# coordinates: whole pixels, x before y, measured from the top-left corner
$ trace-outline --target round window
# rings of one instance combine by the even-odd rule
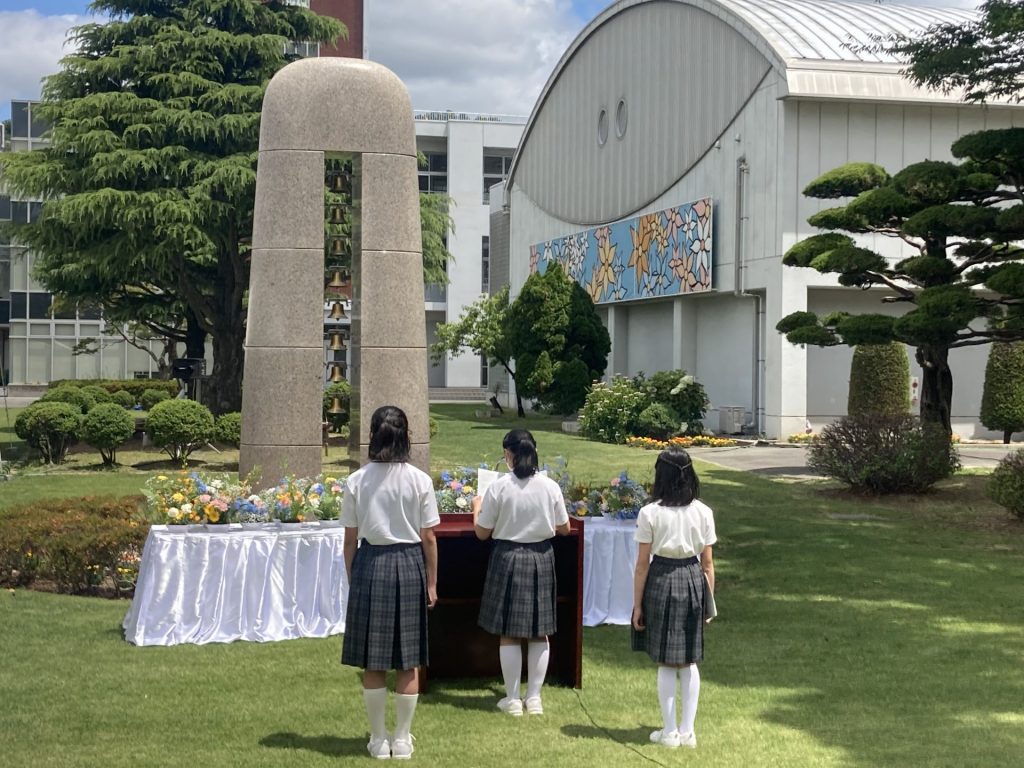
[[[609,117],[606,109],[602,108],[599,113],[597,128],[597,138],[599,146],[604,146],[608,140],[609,132]]]
[[[627,128],[628,116],[627,106],[624,99],[620,99],[617,105],[615,117],[616,125],[616,134],[619,139],[623,138]]]

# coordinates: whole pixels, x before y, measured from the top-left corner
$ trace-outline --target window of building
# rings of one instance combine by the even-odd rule
[[[52,317],[50,309],[52,301],[51,294],[47,293],[31,292],[28,295],[28,302],[29,318],[39,320],[48,320]]]
[[[11,220],[11,198],[6,195],[0,195],[0,220]]]
[[[489,369],[486,356],[480,356],[481,363],[480,378],[480,386],[486,388],[488,385],[489,373]]]
[[[29,212],[29,203],[21,201],[11,201],[11,214],[10,218],[13,222],[20,223],[24,223],[28,222]]]
[[[17,319],[22,320],[27,318],[27,293],[19,291],[13,291],[10,295],[10,314],[12,319]]]
[[[483,203],[488,205],[490,187],[506,179],[508,175],[512,160],[512,155],[505,155],[485,154],[483,158]]]
[[[34,104],[29,104],[29,121],[31,134],[31,138],[36,139],[42,138],[50,129],[50,124],[38,115],[38,105]]]
[[[481,294],[489,294],[490,290],[490,265],[489,242],[489,237],[485,235],[482,239],[481,264]]]
[[[12,124],[11,137],[27,139],[29,135],[29,107],[28,102],[20,101],[12,101],[12,114],[11,118]]]
[[[447,154],[439,152],[424,152],[427,162],[425,167],[419,169],[418,174],[420,192],[447,193]]]

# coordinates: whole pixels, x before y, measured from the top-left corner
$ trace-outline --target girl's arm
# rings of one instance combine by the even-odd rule
[[[475,533],[478,539],[483,540],[489,539],[493,533],[493,529],[483,528],[477,522],[483,500],[481,496],[475,496],[471,503],[471,510]]]
[[[438,548],[433,527],[420,529],[422,549],[424,553],[428,602],[428,608],[433,608],[437,601]]]
[[[712,553],[712,546],[708,545],[703,548],[700,558],[702,570],[707,578],[709,587],[713,595],[715,587],[715,574]]]
[[[349,584],[351,584],[352,570],[353,561],[356,553],[358,542],[358,527],[345,527],[344,534],[343,550],[346,573]]]
[[[634,594],[632,618],[633,627],[641,632],[645,627],[642,604],[642,600],[650,565],[651,543],[638,543],[638,552],[634,575]]]

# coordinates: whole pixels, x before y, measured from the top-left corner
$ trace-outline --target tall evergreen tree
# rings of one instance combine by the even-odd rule
[[[992,345],[986,367],[984,385],[980,413],[980,421],[989,429],[1003,432],[1003,442],[1008,445],[1014,432],[1024,431],[1024,342],[1000,342]]]
[[[273,74],[286,64],[285,45],[288,40],[332,42],[346,31],[341,23],[275,0],[96,0],[91,9],[110,17],[109,22],[85,24],[71,31],[78,50],[63,60],[61,71],[47,79],[39,112],[52,126],[49,147],[38,151],[3,155],[0,165],[7,187],[19,196],[46,199],[39,221],[18,227],[13,236],[32,249],[42,285],[68,301],[99,302],[116,318],[132,315],[132,301],[146,305],[139,319],[165,325],[179,311],[212,338],[214,365],[207,395],[215,411],[240,410],[244,320],[243,298],[249,284],[248,244],[251,236],[260,112],[265,87]]]

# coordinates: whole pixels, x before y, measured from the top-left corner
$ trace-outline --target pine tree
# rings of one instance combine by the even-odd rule
[[[859,345],[855,347],[851,364],[847,411],[850,416],[866,414],[904,415],[910,412],[909,375],[909,360],[904,346],[896,341],[887,344],[873,345]]]
[[[985,379],[980,414],[980,421],[989,429],[1003,432],[1003,442],[1008,445],[1014,432],[1024,430],[1024,342],[1003,342],[993,344],[990,350],[985,373]]]
[[[47,200],[38,222],[20,226],[11,234],[33,250],[39,281],[65,301],[99,303],[114,317],[166,324],[172,316],[184,314],[212,338],[214,365],[207,394],[216,412],[240,410],[245,293],[248,287],[248,244],[251,237],[260,112],[265,87],[274,73],[288,62],[284,45],[290,40],[332,42],[345,32],[342,23],[275,0],[97,0],[91,7],[111,20],[83,25],[71,31],[78,50],[63,60],[61,71],[46,80],[39,112],[52,126],[49,147],[38,151],[4,155],[0,163],[7,187],[19,196]]]

